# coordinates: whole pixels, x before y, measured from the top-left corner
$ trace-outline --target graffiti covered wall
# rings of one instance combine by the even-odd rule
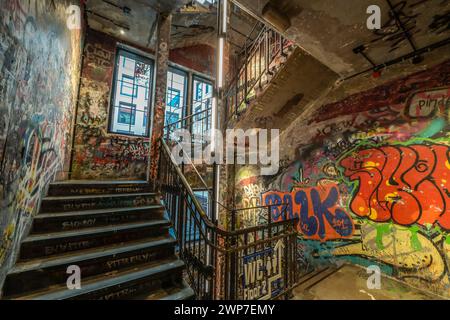
[[[49,183],[60,173],[66,170],[70,155],[70,146],[74,109],[77,96],[80,71],[81,49],[83,30],[77,27],[69,30],[67,22],[69,15],[65,12],[70,5],[79,5],[79,1],[15,0],[0,0],[0,165],[0,288],[7,271],[14,261],[19,242],[27,230]]]
[[[450,95],[450,60],[442,64],[369,90],[349,96],[343,100],[320,107],[287,135],[297,142],[288,141],[281,146],[296,145],[296,159],[281,164],[282,168],[276,176],[262,177],[252,173],[257,171],[248,166],[237,170],[236,185],[240,195],[238,202],[242,207],[255,204],[272,205],[271,218],[275,221],[298,217],[299,251],[298,262],[303,270],[322,265],[350,262],[366,266],[376,264],[386,273],[413,285],[443,295],[450,296],[450,138],[449,129]],[[254,225],[260,218],[257,212],[241,216],[241,224]],[[286,207],[276,205],[284,202]]]
[[[117,40],[104,34],[90,29],[87,31],[81,82],[75,133],[74,152],[72,163],[72,179],[116,179],[145,180],[147,176],[147,170],[149,158],[149,138],[133,137],[108,133],[108,118],[110,103],[111,90],[115,60]]]
[[[87,32],[81,81],[75,133],[74,152],[71,170],[73,179],[89,179],[112,180],[116,179],[131,180],[146,180],[149,163],[150,145],[150,138],[126,136],[118,134],[108,133],[108,123],[111,93],[118,40],[103,33],[88,28]],[[211,61],[211,47],[204,45],[170,50],[170,56],[173,62],[200,72],[210,75],[214,64],[206,63],[199,63],[199,61]],[[153,50],[146,48],[138,48],[142,51],[154,54]],[[136,44],[124,43],[135,48]]]

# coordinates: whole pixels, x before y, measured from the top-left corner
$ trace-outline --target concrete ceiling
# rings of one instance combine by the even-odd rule
[[[390,13],[390,8],[387,0],[267,0],[234,0],[262,19],[264,7],[270,2],[280,15],[288,19],[290,27],[283,33],[302,48],[339,75],[345,77],[369,68],[371,64],[360,54],[354,54],[353,49],[362,45],[366,46],[365,53],[376,64],[381,64],[413,51],[411,45],[400,28],[396,24],[396,20]],[[449,21],[450,17],[450,0],[390,0],[395,11],[411,36],[413,44],[416,48],[422,48],[450,37]],[[366,21],[369,16],[366,12],[369,5],[378,5],[381,9],[382,30],[369,30],[366,26]]]
[[[178,48],[202,44],[207,44],[215,47],[217,35],[217,10],[214,6],[192,3],[188,0],[88,0],[86,5],[89,26],[93,29],[106,33],[122,40],[134,43],[140,46],[154,49],[156,40],[155,36],[158,12],[173,12],[171,48]],[[245,45],[246,36],[255,37],[257,32],[250,33],[258,21],[234,6],[230,16],[230,25],[232,29],[229,33],[229,40],[235,53]]]
[[[200,44],[208,44],[215,47],[217,36],[217,11],[216,7],[206,7],[199,5],[180,10],[173,15],[172,34],[172,47],[182,47]],[[254,39],[256,36],[256,31],[252,32],[254,25],[259,21],[250,16],[238,8],[233,6],[231,12],[229,19],[229,27],[228,40],[234,52],[240,51],[243,47],[247,38]]]
[[[155,43],[155,33],[157,21],[157,16],[159,12],[172,12],[184,6],[190,0],[92,0],[88,0],[86,6],[89,27],[108,34],[120,39],[137,44],[143,47],[153,48]]]

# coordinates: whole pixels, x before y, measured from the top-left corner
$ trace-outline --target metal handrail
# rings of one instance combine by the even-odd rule
[[[271,28],[264,26],[259,34],[254,41],[249,47],[245,47],[245,56],[243,60],[243,64],[237,70],[225,91],[225,97],[227,112],[232,111],[227,117],[227,123],[234,117],[238,116],[240,112],[239,108],[244,105],[248,105],[248,98],[250,93],[254,90],[258,83],[262,88],[264,76],[268,77],[271,73],[270,67],[276,59],[281,56],[286,56],[285,50],[294,44]],[[254,59],[254,65],[251,64]],[[252,73],[255,69],[255,74]],[[251,73],[249,78],[249,72]]]
[[[175,122],[170,123],[165,126],[164,129],[169,129],[174,126],[182,123],[194,117],[204,113],[208,113],[208,112],[212,111],[212,108],[208,108],[199,112],[186,116],[179,120],[178,120]],[[199,120],[197,121],[200,121],[205,119],[208,117],[206,117]]]
[[[164,204],[170,216],[177,238],[180,257],[185,261],[189,282],[199,299],[234,299],[243,297],[243,286],[239,278],[242,272],[245,255],[258,254],[259,250],[266,250],[273,247],[275,243],[281,241],[286,250],[281,258],[283,262],[283,271],[280,264],[279,272],[283,274],[286,292],[282,291],[277,294],[288,296],[290,288],[295,281],[295,263],[292,259],[296,256],[296,236],[295,227],[298,222],[298,219],[273,222],[266,223],[243,229],[236,229],[236,213],[242,209],[231,210],[232,219],[231,230],[222,227],[214,223],[205,212],[184,175],[182,169],[176,162],[165,141],[161,138],[160,159],[160,167],[158,181],[158,186],[164,197]],[[287,205],[279,203],[266,206],[260,206],[268,209],[268,216],[272,214],[271,207],[282,207],[282,210],[287,210]]]

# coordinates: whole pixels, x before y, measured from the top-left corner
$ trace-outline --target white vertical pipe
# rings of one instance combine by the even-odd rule
[[[224,51],[224,39],[225,38],[221,37],[219,39],[219,48],[218,67],[218,77],[217,82],[218,88],[222,88],[223,86],[223,77]]]
[[[227,0],[222,0],[223,5],[222,10],[222,34],[224,34],[227,32],[228,12],[227,13],[228,8],[228,4]]]
[[[215,131],[217,127],[217,98],[215,97],[213,97],[212,104],[212,113],[211,118],[212,116],[211,123],[211,151],[214,152],[215,152],[216,146],[216,138]]]

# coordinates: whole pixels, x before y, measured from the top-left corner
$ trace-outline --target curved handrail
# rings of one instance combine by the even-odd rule
[[[215,200],[213,196],[213,191],[212,193],[211,189],[204,180],[197,168],[188,154],[184,154],[184,156],[188,161],[190,165],[191,165],[204,188],[210,195],[213,203],[216,203],[223,208],[227,210],[230,210],[230,208],[229,208],[219,201]],[[182,146],[181,145],[179,141],[173,141],[176,143],[180,146]]]
[[[196,197],[192,189],[181,170],[176,164],[176,162],[166,142],[161,138],[162,147],[166,153],[170,158],[179,177],[183,185],[186,189],[194,204],[195,208],[200,214],[200,216],[207,227],[213,230],[217,231],[217,233],[223,236],[231,236],[241,234],[248,232],[253,232],[258,231],[271,226],[280,225],[287,223],[291,223],[296,219],[284,220],[286,221],[273,222],[256,226],[232,231],[224,229],[216,224],[212,221],[210,219],[203,209],[203,208]],[[277,204],[246,208],[239,208],[234,211],[250,210],[255,209],[268,208],[278,206],[283,206],[285,207],[289,204],[285,203],[280,203],[282,204]],[[226,206],[225,208],[229,210]]]
[[[198,200],[194,194],[194,192],[181,171],[181,169],[176,165],[174,165],[175,171],[176,169],[177,174],[181,181],[184,187],[188,192],[191,197],[196,209],[200,214],[204,221],[206,225],[212,229],[217,229],[218,231],[223,230],[224,232],[224,230],[217,226],[212,222],[204,211]],[[176,162],[168,146],[164,140],[165,139],[161,139],[162,147],[172,162],[172,164],[175,164]]]
[[[290,286],[295,282],[296,267],[293,259],[296,255],[296,226],[299,218],[274,222],[271,221],[271,207],[282,207],[283,212],[287,212],[288,204],[283,203],[247,208],[246,210],[268,208],[268,222],[255,226],[235,230],[237,213],[245,208],[236,209],[231,211],[232,223],[232,230],[224,229],[210,219],[187,180],[165,140],[161,138],[160,143],[160,163],[159,188],[164,194],[164,204],[169,213],[177,239],[180,257],[185,263],[190,283],[196,294],[200,299],[207,299],[221,297],[233,299],[239,296],[240,285],[238,273],[244,262],[243,255],[256,253],[263,248],[277,244],[281,242],[284,247],[284,265],[283,276],[286,286],[283,291],[287,297]]]
[[[185,117],[184,117],[181,119],[166,125],[165,125],[164,129],[169,129],[175,125],[177,125],[184,122],[185,121],[201,114],[206,113],[212,111],[212,108],[208,108],[208,109],[203,110]],[[200,120],[203,120],[207,118],[204,118]]]

